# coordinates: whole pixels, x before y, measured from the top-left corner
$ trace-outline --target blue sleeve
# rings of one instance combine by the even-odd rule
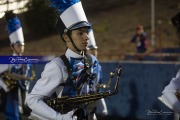
[[[92,69],[92,71],[95,75],[96,73],[96,83],[101,83],[102,81],[102,73],[101,64],[100,66],[99,62],[95,56],[91,55],[92,61],[92,66],[93,64]]]
[[[28,77],[28,78],[32,76],[33,65],[31,64],[27,64],[26,76]]]

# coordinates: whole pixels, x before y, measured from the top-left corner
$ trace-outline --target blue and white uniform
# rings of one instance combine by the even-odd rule
[[[163,98],[163,102],[165,102],[165,103],[169,108],[173,109],[176,113],[180,114],[180,101],[178,99],[175,94],[177,93],[175,92],[180,92],[180,70],[179,70],[176,76],[177,77],[172,78],[172,80],[170,82],[165,88],[162,93],[163,93],[162,98]]]
[[[96,66],[92,67],[92,72],[94,69],[95,74],[96,74],[93,80],[92,81],[88,81],[83,84],[79,92],[79,93],[72,87],[74,86],[58,86],[62,83],[66,83],[70,81],[66,66],[64,64],[61,58],[57,57],[58,58],[54,58],[51,62],[47,63],[42,73],[41,77],[37,82],[31,92],[27,97],[27,102],[32,111],[30,118],[35,119],[35,118],[41,120],[67,120],[74,119],[76,118],[72,118],[73,112],[73,111],[70,112],[66,114],[62,114],[54,110],[45,103],[44,103],[43,99],[47,97],[51,97],[54,92],[56,93],[58,97],[60,97],[64,95],[67,96],[75,96],[76,94],[85,94],[95,90],[96,89],[92,89],[97,81],[97,74],[95,71]],[[72,73],[74,82],[78,84],[82,84],[79,82],[83,82],[80,80],[81,74],[81,73],[84,69],[85,64],[84,63],[84,57],[76,53],[69,49],[68,48],[65,54],[69,61],[72,69]]]
[[[0,77],[0,88],[2,92],[3,96],[3,98],[1,98],[3,103],[2,103],[4,108],[5,116],[7,120],[19,120],[21,119],[20,114],[21,113],[23,112],[23,108],[25,104],[24,103],[25,98],[23,97],[27,96],[25,94],[29,87],[30,81],[22,80],[18,80],[17,83],[17,87],[10,91],[4,82],[2,77]],[[29,77],[32,75],[32,65],[30,64],[26,65],[18,64],[0,64],[0,74],[2,74],[4,72],[12,73],[20,75],[23,75]],[[15,54],[12,56],[16,56]]]
[[[3,99],[2,101],[3,109],[4,107],[5,116],[7,120],[21,120],[20,113],[23,113],[23,106],[25,105],[24,102],[26,91],[28,91],[29,85],[30,82],[25,80],[17,80],[17,85],[11,92],[5,83],[4,82],[3,78],[0,75],[0,86],[2,94],[3,94],[1,99]],[[19,45],[23,46],[24,44],[24,40],[23,31],[21,25],[21,23],[17,16],[11,11],[7,11],[5,14],[5,17],[7,21],[7,30],[9,34],[9,38],[12,50],[13,50],[13,55],[11,56],[21,56],[22,53],[18,52],[14,45]],[[17,64],[0,64],[0,74],[4,73],[2,72],[14,73],[20,75],[22,75],[26,77],[30,77],[32,74],[32,65],[28,64],[27,65]]]

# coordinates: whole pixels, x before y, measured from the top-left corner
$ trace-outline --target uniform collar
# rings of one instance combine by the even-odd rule
[[[15,53],[13,53],[12,56],[19,56]]]
[[[71,56],[73,58],[83,58],[83,56],[76,53],[68,48],[65,54],[68,59],[70,60]]]

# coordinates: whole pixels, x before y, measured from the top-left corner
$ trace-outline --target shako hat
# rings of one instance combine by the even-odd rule
[[[69,30],[73,30],[83,27],[87,27],[91,28],[86,17],[84,10],[80,1],[78,0],[51,0],[51,6],[55,8],[60,14],[60,18],[59,16],[56,26],[56,27],[61,36],[61,38],[63,34],[68,32]]]
[[[24,45],[24,38],[22,29],[20,21],[16,15],[11,11],[9,11],[5,13],[5,17],[7,21],[7,26],[6,26],[9,36],[9,38],[12,46],[14,44],[19,44]]]

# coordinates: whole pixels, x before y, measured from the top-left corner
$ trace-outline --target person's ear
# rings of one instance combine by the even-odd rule
[[[63,37],[65,41],[66,42],[70,42],[70,40],[67,34],[64,34]]]

